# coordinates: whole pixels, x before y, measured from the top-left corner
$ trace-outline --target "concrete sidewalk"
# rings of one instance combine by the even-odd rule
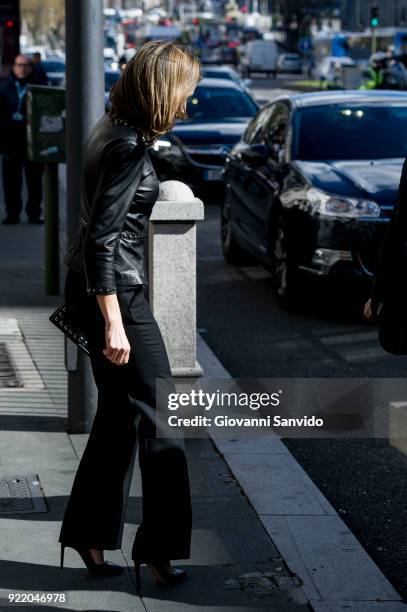
[[[107,554],[105,558],[128,565],[128,570],[122,576],[111,579],[89,579],[80,558],[72,549],[66,549],[64,570],[59,569],[59,528],[77,466],[87,439],[87,435],[67,435],[66,430],[66,378],[62,335],[48,321],[48,316],[61,298],[43,296],[43,227],[23,224],[16,226],[0,226],[0,345],[6,346],[21,387],[0,389],[0,611],[9,609],[8,598],[11,593],[31,593],[67,596],[65,601],[54,601],[49,606],[29,604],[24,609],[45,609],[125,611],[136,610],[237,610],[241,611],[262,610],[291,612],[310,609],[298,579],[291,573],[227,465],[210,439],[187,440],[193,502],[192,558],[178,564],[189,570],[189,578],[184,584],[172,589],[160,588],[154,584],[149,568],[142,566],[143,600],[136,594],[130,551],[134,535],[141,518],[141,490],[138,466],[135,468],[127,510],[122,549]],[[207,358],[203,351],[198,359],[205,370]]]
[[[214,442],[217,449],[224,459],[284,560],[290,572],[300,584],[312,610],[316,612],[340,612],[344,610],[367,612],[379,610],[396,612],[407,611],[407,605],[370,557],[332,506],[275,433],[271,432],[266,436],[247,438],[234,435],[229,438],[216,436]],[[213,379],[226,379],[231,377],[203,340],[198,338],[199,357],[205,365],[205,377]]]

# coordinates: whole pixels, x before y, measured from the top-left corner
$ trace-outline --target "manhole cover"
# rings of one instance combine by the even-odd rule
[[[0,343],[0,388],[9,387],[23,387],[22,383],[16,373],[13,366],[7,346],[5,343]]]
[[[28,513],[47,512],[47,508],[38,476],[34,474],[26,476],[18,476],[0,479],[0,514],[21,513]]]

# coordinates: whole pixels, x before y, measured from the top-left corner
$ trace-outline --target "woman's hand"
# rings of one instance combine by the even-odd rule
[[[127,364],[129,360],[130,346],[124,328],[119,304],[116,293],[111,294],[100,294],[96,297],[105,320],[105,337],[106,347],[102,353],[113,363],[117,365],[122,365]]]
[[[122,321],[116,320],[118,321],[106,322],[105,327],[105,335],[106,347],[103,351],[103,354],[113,363],[117,365],[122,365],[127,364],[129,360],[130,346],[123,326]]]
[[[367,320],[372,321],[374,321],[376,318],[373,312],[372,308],[371,299],[369,299],[366,303],[364,307],[364,316]]]

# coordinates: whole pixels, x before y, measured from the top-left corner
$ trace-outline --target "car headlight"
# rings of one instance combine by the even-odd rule
[[[379,206],[376,202],[368,200],[356,198],[349,198],[331,194],[325,192],[315,188],[310,188],[307,193],[307,202],[311,205],[313,212],[317,212],[322,215],[329,216],[352,218],[367,217],[379,217],[381,210]]]
[[[170,148],[172,145],[171,141],[167,140],[158,139],[152,146],[153,150],[157,151],[161,148]]]

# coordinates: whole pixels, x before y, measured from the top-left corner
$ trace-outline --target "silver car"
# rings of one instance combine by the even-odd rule
[[[279,55],[277,62],[277,73],[293,73],[302,74],[303,63],[300,55],[295,53],[284,53]]]

